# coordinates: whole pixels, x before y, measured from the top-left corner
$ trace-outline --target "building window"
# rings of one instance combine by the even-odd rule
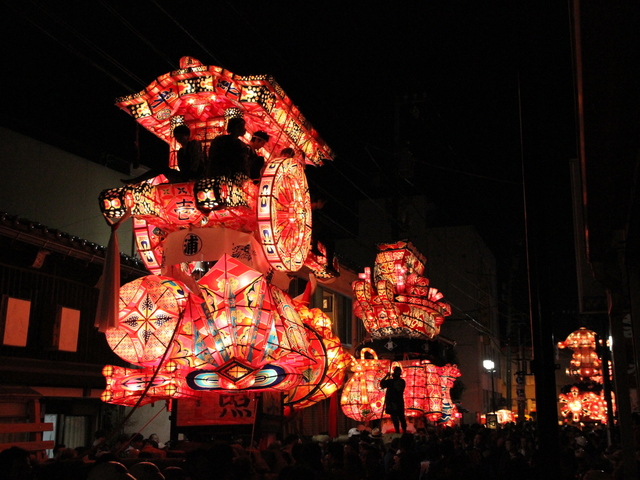
[[[3,345],[10,346],[26,347],[28,334],[31,301],[27,300],[23,300],[2,295],[2,317],[0,320],[0,337]]]
[[[352,300],[346,296],[335,294],[335,306],[337,314],[336,319],[337,325],[335,330],[343,345],[351,345],[353,340],[352,335],[353,316],[352,307]]]
[[[53,337],[53,347],[60,351],[77,352],[78,336],[80,321],[80,311],[73,309],[59,306],[58,308]]]

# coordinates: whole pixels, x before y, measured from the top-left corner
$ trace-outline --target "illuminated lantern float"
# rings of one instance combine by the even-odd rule
[[[438,334],[445,317],[451,314],[450,306],[442,300],[443,294],[429,284],[429,280],[423,276],[426,259],[415,250],[410,242],[399,242],[394,244],[380,244],[372,279],[368,269],[360,275],[361,279],[352,285],[356,297],[355,314],[361,319],[372,338],[405,337],[425,339],[431,339]]]
[[[401,241],[393,244],[380,244],[372,276],[368,268],[353,285],[356,301],[354,311],[374,340],[386,340],[388,346],[401,339],[431,340],[438,334],[445,317],[450,314],[450,306],[442,300],[443,294],[429,284],[429,280],[423,276],[426,259],[408,242]],[[384,390],[380,389],[379,381],[395,366],[401,366],[406,384],[404,395],[406,417],[425,417],[433,422],[451,424],[456,412],[449,395],[449,390],[460,373],[457,366],[449,365],[438,367],[426,359],[398,360],[378,358],[389,353],[363,347],[360,360],[355,360],[351,370],[355,373],[344,386],[341,402],[344,414],[355,420],[366,421],[384,417]],[[403,352],[414,357],[424,356],[424,352]],[[372,359],[365,358],[363,352],[369,353]]]
[[[103,372],[108,383],[102,400],[129,406],[163,399],[200,397],[208,392],[277,389],[289,396],[290,404],[309,405],[330,395],[341,386],[350,358],[331,331],[329,320],[295,302],[283,290],[289,283],[287,274],[307,265],[322,278],[331,277],[322,258],[310,254],[311,228],[311,207],[303,163],[319,166],[334,155],[271,76],[241,77],[219,67],[205,66],[191,57],[182,57],[180,70],[161,76],[140,93],[119,99],[116,104],[143,126],[170,145],[170,166],[176,169],[178,144],[172,134],[175,126],[185,124],[206,151],[211,140],[224,132],[227,119],[243,116],[248,132],[265,131],[272,137],[262,151],[266,165],[257,184],[243,176],[203,179],[194,183],[167,183],[164,174],[140,183],[104,191],[100,198],[101,210],[114,232],[125,219],[132,217],[137,248],[150,275],[120,287],[116,315],[98,312],[97,323],[114,352],[137,369],[106,366]],[[293,148],[294,157],[278,156],[284,148]]]
[[[597,382],[601,382],[602,378],[602,363],[596,352],[596,334],[592,331],[582,327],[573,332],[562,342],[558,342],[558,348],[570,348],[573,352],[570,367],[569,375],[579,377],[586,380],[591,379]]]
[[[559,348],[570,348],[573,352],[570,367],[566,374],[577,379],[579,383],[563,387],[563,393],[559,394],[560,411],[563,416],[572,422],[577,423],[594,422],[607,424],[607,405],[602,384],[603,380],[602,363],[596,351],[596,333],[583,327],[569,334],[565,341],[557,343]]]

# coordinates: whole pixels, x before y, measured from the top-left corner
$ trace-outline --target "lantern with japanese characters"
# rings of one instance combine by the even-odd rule
[[[359,359],[354,359],[351,368],[353,375],[344,386],[341,398],[341,405],[343,413],[348,417],[360,422],[381,418],[383,412],[385,392],[380,387],[380,382],[390,369],[390,362],[385,360],[379,360],[376,353],[372,349],[362,348]],[[374,358],[364,358],[367,353]]]
[[[596,334],[592,331],[582,327],[573,332],[562,342],[558,342],[558,348],[570,348],[573,352],[569,374],[575,376],[585,379],[596,378],[601,381],[602,369],[602,363],[596,351]]]

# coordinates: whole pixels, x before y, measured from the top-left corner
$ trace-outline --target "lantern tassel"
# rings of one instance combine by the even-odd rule
[[[118,324],[119,291],[120,285],[120,255],[117,231],[120,223],[115,223],[111,225],[111,233],[105,257],[105,262],[103,274],[98,282],[99,294],[95,320],[95,325],[99,331],[104,333],[108,328],[116,328]]]

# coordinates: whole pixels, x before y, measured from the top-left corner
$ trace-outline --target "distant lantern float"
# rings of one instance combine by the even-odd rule
[[[352,285],[355,295],[354,314],[362,320],[366,329],[374,340],[388,340],[388,344],[394,346],[393,337],[427,340],[433,339],[438,334],[446,316],[451,314],[450,306],[443,299],[443,294],[429,284],[429,280],[423,276],[426,260],[410,242],[400,241],[392,244],[380,244],[373,271],[367,268]],[[449,385],[444,390],[439,368],[425,360],[401,360],[393,363],[402,367],[406,385],[404,396],[405,400],[405,416],[425,416],[430,420],[436,422],[442,418],[445,400],[443,393],[448,394]],[[453,411],[450,398],[446,398],[447,420],[451,417]],[[375,395],[379,385],[371,386],[371,395]],[[413,352],[418,357],[424,352]]]
[[[602,371],[602,363],[596,351],[596,334],[592,331],[582,327],[573,332],[562,342],[558,342],[558,348],[570,348],[573,352],[569,374],[573,376],[601,381]]]
[[[359,359],[354,359],[351,368],[354,374],[344,385],[341,398],[342,411],[346,416],[359,422],[364,422],[381,418],[383,413],[385,392],[380,386],[380,382],[390,369],[390,362],[385,360],[379,360],[376,353],[371,349],[365,348],[361,351]],[[365,354],[369,354],[374,358],[366,359]]]
[[[590,404],[596,400],[598,396],[591,392],[580,392],[577,386],[573,386],[568,394],[560,394],[559,398],[561,405],[560,413],[565,417],[571,417],[571,419],[574,423],[578,423],[590,414]]]
[[[356,301],[354,312],[363,322],[365,327],[374,339],[398,336],[430,339],[438,334],[445,317],[451,314],[450,306],[442,300],[443,294],[435,288],[429,286],[429,280],[422,276],[426,259],[408,242],[401,241],[393,244],[382,244],[378,246],[380,251],[377,256],[373,276],[367,268],[353,285]]]
[[[561,415],[567,418],[570,418],[572,422],[577,423],[596,422],[606,424],[608,411],[603,389],[595,389],[583,390],[579,387],[575,385],[571,387],[567,393],[560,393],[559,398]],[[615,401],[613,403],[615,412]],[[598,384],[591,384],[592,386]]]

